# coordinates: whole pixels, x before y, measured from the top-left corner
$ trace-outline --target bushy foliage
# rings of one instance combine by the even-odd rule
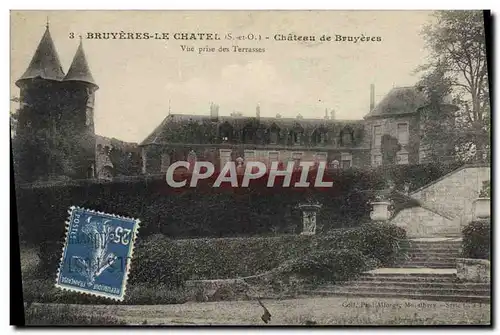
[[[140,236],[144,237],[155,234],[162,234],[172,238],[215,237],[258,236],[298,233],[302,230],[301,213],[296,207],[298,203],[305,200],[308,194],[299,189],[272,189],[251,184],[247,189],[214,189],[200,182],[199,187],[192,189],[175,190],[168,187],[162,175],[159,179],[149,178],[109,183],[86,182],[60,186],[32,187],[20,187],[16,189],[19,229],[22,241],[37,246],[42,242],[64,241],[68,207],[74,205],[124,216],[139,218],[141,222]],[[440,177],[456,166],[421,165],[410,166],[399,165],[391,167],[368,170],[353,170],[338,171],[330,176],[334,183],[333,187],[326,189],[314,189],[308,190],[315,199],[324,205],[318,216],[318,232],[339,228],[356,227],[361,222],[367,222],[370,209],[369,201],[374,197],[372,190],[380,189],[384,182],[382,177],[388,173],[398,189],[404,189],[404,184],[409,184],[412,190]]]
[[[339,230],[333,231],[320,241],[326,246],[328,245],[333,247],[340,248],[355,249],[360,251],[365,255],[376,260],[382,265],[391,265],[401,248],[401,244],[406,240],[406,232],[403,228],[387,223],[366,223],[355,229]]]
[[[130,305],[155,304],[180,304],[184,303],[188,300],[189,294],[184,288],[180,287],[173,288],[167,285],[157,283],[153,284],[147,282],[143,283],[128,283],[127,290],[125,298],[123,302],[118,302],[114,300],[73,292],[64,291],[54,286],[54,278],[48,279],[32,279],[23,281],[23,298],[25,302],[75,304],[86,304],[105,305],[109,304],[113,305],[118,304]]]
[[[490,244],[491,240],[490,236],[491,228],[490,221],[484,221],[480,220],[478,221],[474,221],[469,224],[463,228],[462,232],[463,236],[463,248],[462,253],[465,258],[484,259],[490,259]]]
[[[222,279],[249,276],[272,270],[287,260],[308,253],[313,248],[313,237],[294,235],[286,235],[277,237],[231,238],[179,240],[172,240],[159,236],[155,236],[142,242],[137,246],[132,264],[130,280],[136,282],[162,283],[172,285],[179,285],[186,280],[209,279]]]
[[[71,306],[56,306],[44,305],[42,306],[31,306],[25,310],[25,322],[27,326],[66,325],[77,326],[84,325],[125,325],[125,323],[110,315],[103,315],[97,312],[87,313],[82,313],[82,311],[75,307]]]
[[[214,238],[173,240],[160,234],[144,238],[139,235],[134,252],[129,280],[130,283],[152,283],[179,286],[186,280],[209,279],[223,279],[249,276],[273,270],[284,262],[310,253],[316,250],[322,251],[334,249],[350,249],[357,250],[381,265],[390,265],[397,255],[399,243],[406,238],[404,229],[390,224],[368,223],[356,228],[336,230],[324,235],[309,236],[297,235],[284,235],[272,237],[232,238]],[[46,247],[38,269],[37,278],[51,278],[57,270],[62,251],[60,243],[54,243]]]
[[[355,277],[367,269],[369,263],[367,258],[361,251],[353,249],[332,249],[328,250],[321,250],[315,251],[290,261],[284,263],[278,269],[279,276],[296,276],[300,279],[309,282],[317,283],[328,282],[333,283],[350,279]]]

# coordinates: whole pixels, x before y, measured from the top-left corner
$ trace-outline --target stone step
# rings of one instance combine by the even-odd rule
[[[456,267],[456,263],[438,262],[408,262],[408,261],[401,264],[398,264],[392,265],[396,268],[424,268],[443,269],[451,269]]]
[[[408,245],[400,245],[400,248],[409,249],[433,249],[454,250],[459,249],[463,246],[460,244],[447,244],[449,245],[443,244],[430,244],[426,245],[422,244],[410,244]]]
[[[461,257],[457,257],[451,256],[448,254],[443,254],[433,255],[435,254],[429,255],[425,254],[417,255],[412,255],[406,254],[408,255],[400,255],[395,259],[437,259],[454,260]]]
[[[447,281],[449,282],[458,280],[456,273],[444,273],[434,272],[429,272],[406,273],[402,272],[392,272],[390,273],[386,272],[382,273],[378,272],[372,272],[362,273],[359,277],[359,279],[366,280],[387,280],[410,281],[414,280],[419,281]]]
[[[407,282],[411,281],[422,282],[446,283],[451,283],[458,282],[458,278],[448,277],[438,277],[424,276],[420,277],[414,276],[410,277],[404,276],[393,276],[389,277],[377,276],[375,277],[361,277],[360,280],[367,281],[388,281]]]
[[[419,287],[448,288],[480,289],[485,289],[489,290],[491,286],[489,283],[481,283],[459,282],[445,282],[423,281],[406,281],[386,280],[382,281],[376,280],[360,280],[356,281],[353,281],[340,284],[340,285],[359,286],[364,286],[383,287],[387,286],[404,287]],[[324,285],[324,287],[329,287],[333,285]]]
[[[345,292],[359,292],[357,291],[369,292],[403,293],[425,295],[429,294],[446,295],[475,295],[490,296],[490,288],[462,288],[424,287],[418,286],[410,287],[394,286],[390,285],[382,286],[375,286],[369,285],[365,286],[355,285],[340,285],[321,288],[320,290],[326,291]]]
[[[419,300],[442,301],[464,302],[475,303],[485,303],[489,304],[491,300],[490,296],[478,296],[474,295],[470,296],[464,295],[452,295],[432,294],[424,295],[409,293],[396,293],[392,292],[386,293],[382,293],[370,291],[366,292],[336,292],[316,290],[309,290],[301,292],[310,295],[332,296],[351,297],[359,297],[388,298],[411,299]]]
[[[451,264],[455,265],[457,261],[456,262],[456,258],[438,258],[430,257],[428,258],[424,257],[421,257],[417,258],[397,258],[396,261],[397,264],[408,263],[416,263],[414,262],[421,263],[442,263]]]
[[[401,252],[402,251],[413,252],[443,252],[447,253],[451,252],[455,253],[459,252],[461,248],[457,246],[458,247],[453,247],[433,246],[413,246],[405,247],[407,246],[404,246],[400,247]]]
[[[459,253],[438,253],[417,252],[413,253],[402,253],[397,256],[401,258],[404,257],[409,257],[413,258],[418,257],[426,257],[447,258],[461,258]]]

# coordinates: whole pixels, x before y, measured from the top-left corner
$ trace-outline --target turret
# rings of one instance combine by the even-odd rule
[[[94,117],[94,111],[95,93],[99,88],[94,79],[90,70],[83,47],[82,40],[80,36],[80,42],[68,72],[63,80],[64,88],[70,107],[67,112],[66,119],[72,121],[69,123],[73,128],[74,135],[80,140],[82,153],[79,157],[80,175],[86,175],[87,178],[92,177],[90,172],[95,164],[95,140]]]

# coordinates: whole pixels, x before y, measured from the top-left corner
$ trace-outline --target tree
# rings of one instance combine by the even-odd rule
[[[431,62],[418,69],[427,72],[423,78],[423,82],[433,79],[434,86],[427,87],[428,93],[441,85],[441,89],[447,86],[453,91],[454,101],[459,109],[455,116],[453,129],[445,134],[455,133],[455,148],[459,157],[465,160],[471,159],[478,160],[489,159],[490,151],[490,106],[484,24],[482,11],[438,11],[433,14],[434,22],[426,26],[422,32],[429,50]],[[434,111],[438,114],[435,119],[441,116],[446,119],[446,114],[439,115],[439,111]]]
[[[422,90],[428,101],[427,105],[421,110],[420,117],[420,121],[423,126],[421,136],[421,149],[425,151],[425,157],[427,161],[436,162],[455,160],[455,147],[460,145],[458,134],[456,131],[456,108],[448,100],[452,92],[452,79],[446,75],[446,69],[438,62],[433,69],[423,75],[417,86]]]

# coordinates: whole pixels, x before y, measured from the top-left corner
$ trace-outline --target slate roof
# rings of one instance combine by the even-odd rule
[[[64,77],[64,81],[78,81],[90,83],[97,86],[89,68],[83,48],[82,42],[81,40],[74,57],[71,65],[66,76]]]
[[[16,81],[16,85],[19,86],[21,81],[29,79],[40,78],[50,80],[55,80],[59,81],[63,79],[65,75],[61,65],[60,60],[58,55],[48,27],[47,28],[43,36],[27,69],[21,77]]]
[[[260,128],[269,129],[272,127],[276,127],[286,132],[296,128],[302,128],[305,134],[311,134],[315,129],[322,128],[334,133],[340,133],[341,130],[347,128],[354,132],[354,136],[359,138],[364,130],[363,120],[337,120],[317,119],[291,118],[259,117],[259,118],[244,116],[219,116],[216,122],[212,122],[211,117],[207,115],[170,114],[159,125],[145,140],[141,142],[140,146],[155,144],[182,143],[197,143],[193,138],[193,132],[198,132],[197,139],[202,143],[215,143],[217,136],[217,129],[227,122],[234,130],[241,130],[248,126],[254,126]],[[182,137],[181,133],[187,133],[185,137]]]
[[[419,91],[416,87],[396,87],[391,90],[365,117],[364,119],[376,117],[385,117],[391,115],[396,115],[416,113],[418,110],[426,105],[427,100],[423,92]]]

